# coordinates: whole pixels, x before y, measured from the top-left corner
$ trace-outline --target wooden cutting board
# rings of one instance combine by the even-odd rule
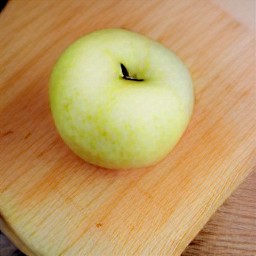
[[[198,0],[170,1],[56,1],[25,1],[12,0],[0,16],[0,157],[0,199],[1,227],[24,252],[31,255],[179,255],[221,204],[252,170],[255,163],[256,114],[255,109],[255,39],[253,34],[208,1]],[[174,150],[160,163],[152,167],[138,170],[114,171],[98,168],[85,163],[73,154],[63,143],[57,133],[50,114],[48,98],[48,86],[49,76],[54,63],[65,47],[78,37],[94,30],[108,27],[123,27],[146,35],[161,42],[176,52],[185,62],[191,71],[195,86],[196,102],[193,118],[184,136]]]

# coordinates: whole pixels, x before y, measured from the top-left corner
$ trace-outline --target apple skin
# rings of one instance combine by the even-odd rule
[[[152,165],[160,161],[173,149],[186,129],[192,114],[194,102],[194,97],[192,81],[188,70],[179,58],[171,51],[159,43],[137,33],[121,29],[106,29],[91,33],[77,40],[66,49],[57,62],[52,72],[49,89],[51,110],[57,129],[65,143],[70,147],[73,152],[91,164],[112,169],[124,169],[144,167]],[[125,66],[131,77],[144,80],[142,81],[127,80],[123,76],[121,64]]]

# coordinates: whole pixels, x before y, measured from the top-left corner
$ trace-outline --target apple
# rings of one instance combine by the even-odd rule
[[[138,168],[152,165],[160,161],[173,149],[186,129],[192,114],[194,102],[194,97],[192,81],[189,72],[181,60],[172,52],[161,44],[137,33],[122,29],[106,29],[93,32],[77,40],[66,49],[57,62],[51,75],[49,92],[51,109],[54,121],[61,137],[73,152],[91,164],[112,169]]]

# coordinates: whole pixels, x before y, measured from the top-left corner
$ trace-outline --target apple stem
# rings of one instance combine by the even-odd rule
[[[135,77],[130,76],[129,73],[124,65],[122,63],[120,64],[121,66],[122,74],[122,78],[126,79],[124,80],[139,81],[143,81],[143,79],[138,79]]]

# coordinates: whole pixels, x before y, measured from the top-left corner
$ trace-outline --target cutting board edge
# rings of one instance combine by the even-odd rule
[[[15,232],[9,224],[7,223],[2,215],[0,215],[0,229],[8,238],[18,249],[28,256],[38,256],[32,252],[26,245],[15,233]]]
[[[184,236],[180,243],[176,245],[173,256],[180,256],[189,244],[197,235],[214,214],[224,203],[230,196],[245,180],[248,176],[256,170],[256,165],[254,165],[250,168],[248,168],[248,171],[243,173],[239,175],[235,181],[232,186],[230,186],[225,195],[221,200],[215,200],[212,205],[213,206],[207,210],[197,221],[187,234],[188,235]],[[25,242],[16,235],[15,231],[8,222],[8,220],[4,218],[3,214],[0,214],[0,229],[13,243],[18,249],[28,256],[36,256],[41,255],[34,252],[27,246]]]
[[[178,245],[174,255],[172,256],[179,256],[182,254],[189,244],[198,234],[203,228],[206,224],[217,211],[225,202],[239,187],[246,179],[249,175],[256,171],[256,165],[255,163],[250,167],[249,167],[247,171],[238,176],[236,180],[234,181],[233,185],[229,186],[224,196],[220,199],[221,198],[216,198],[216,199],[212,204],[208,211],[205,211],[201,218],[199,218],[187,236],[189,238],[185,239],[182,239],[181,243]]]

